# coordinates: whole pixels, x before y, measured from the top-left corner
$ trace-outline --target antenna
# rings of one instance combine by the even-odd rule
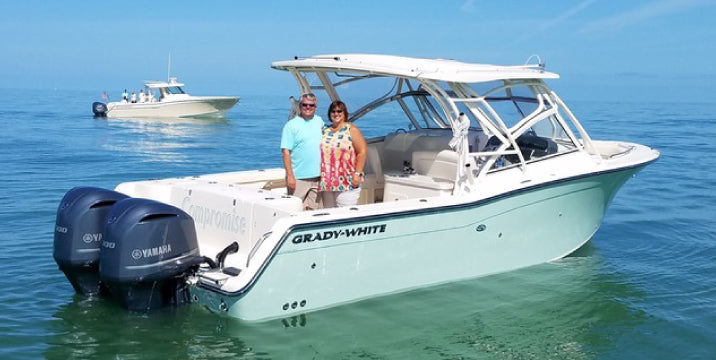
[[[169,82],[170,76],[171,60],[171,53],[169,53],[168,60],[167,78],[168,83]]]
[[[525,65],[529,65],[529,62],[534,58],[536,58],[538,63],[537,62],[537,66],[543,69],[545,68],[545,62],[543,62],[539,55],[534,54],[530,56],[525,63]]]

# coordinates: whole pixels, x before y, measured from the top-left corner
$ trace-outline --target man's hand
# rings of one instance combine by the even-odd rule
[[[296,180],[294,176],[287,176],[286,180],[286,184],[288,191],[289,195],[291,195],[295,192],[296,188]]]

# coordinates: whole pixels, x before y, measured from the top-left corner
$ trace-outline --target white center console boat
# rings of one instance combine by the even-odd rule
[[[179,83],[176,78],[169,78],[169,82],[157,81],[146,81],[140,96],[136,98],[126,98],[121,101],[107,103],[95,102],[92,107],[93,112],[96,117],[125,118],[171,118],[194,117],[222,118],[239,101],[239,97],[233,96],[193,96],[185,92],[183,83]]]
[[[353,111],[350,119],[365,131],[378,122],[396,124],[388,134],[369,139],[365,181],[358,206],[304,211],[300,199],[285,194],[283,169],[267,169],[118,184],[115,191],[92,188],[74,188],[59,206],[55,235],[55,259],[79,293],[107,293],[131,309],[145,309],[184,302],[203,305],[216,312],[246,320],[262,320],[288,316],[421,287],[504,272],[562,258],[584,245],[598,229],[610,202],[625,181],[659,157],[659,151],[635,143],[591,139],[576,117],[544,81],[559,77],[538,65],[502,66],[381,55],[337,54],[273,62],[272,67],[289,73],[297,80],[299,93],[313,92],[328,100],[342,99]],[[370,102],[350,97],[359,90],[374,91]],[[380,110],[392,106],[396,111],[387,116]]]

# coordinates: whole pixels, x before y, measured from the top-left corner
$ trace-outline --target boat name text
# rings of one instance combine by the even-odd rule
[[[245,234],[247,227],[247,222],[246,218],[235,214],[215,209],[194,204],[192,204],[190,198],[186,197],[182,202],[181,208],[185,210],[194,220],[195,224],[199,225],[203,228],[210,227],[234,233],[238,233]]]
[[[298,234],[293,237],[292,241],[294,244],[298,244],[316,241],[321,241],[341,238],[342,237],[348,238],[353,237],[380,233],[384,233],[386,230],[386,224],[366,226],[340,230],[334,230],[312,233]]]

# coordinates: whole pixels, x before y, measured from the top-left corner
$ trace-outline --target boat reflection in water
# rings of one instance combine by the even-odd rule
[[[190,159],[182,149],[214,145],[207,143],[197,143],[195,139],[199,138],[207,133],[214,133],[223,129],[229,125],[229,120],[225,118],[168,118],[108,118],[104,120],[107,124],[117,130],[113,136],[109,136],[100,145],[103,149],[141,156],[146,162],[175,163],[183,163]]]
[[[494,276],[432,287],[346,305],[308,314],[302,314],[260,323],[249,323],[226,317],[218,317],[199,307],[165,308],[148,315],[121,311],[106,301],[77,299],[59,310],[47,331],[52,334],[44,357],[51,359],[125,357],[162,358],[321,358],[330,359],[362,357],[389,358],[461,358],[484,357],[550,358],[591,359],[603,349],[612,347],[613,335],[626,328],[635,329],[648,320],[626,304],[638,301],[641,292],[628,286],[629,281],[616,274],[604,274],[598,256],[578,256]]]

